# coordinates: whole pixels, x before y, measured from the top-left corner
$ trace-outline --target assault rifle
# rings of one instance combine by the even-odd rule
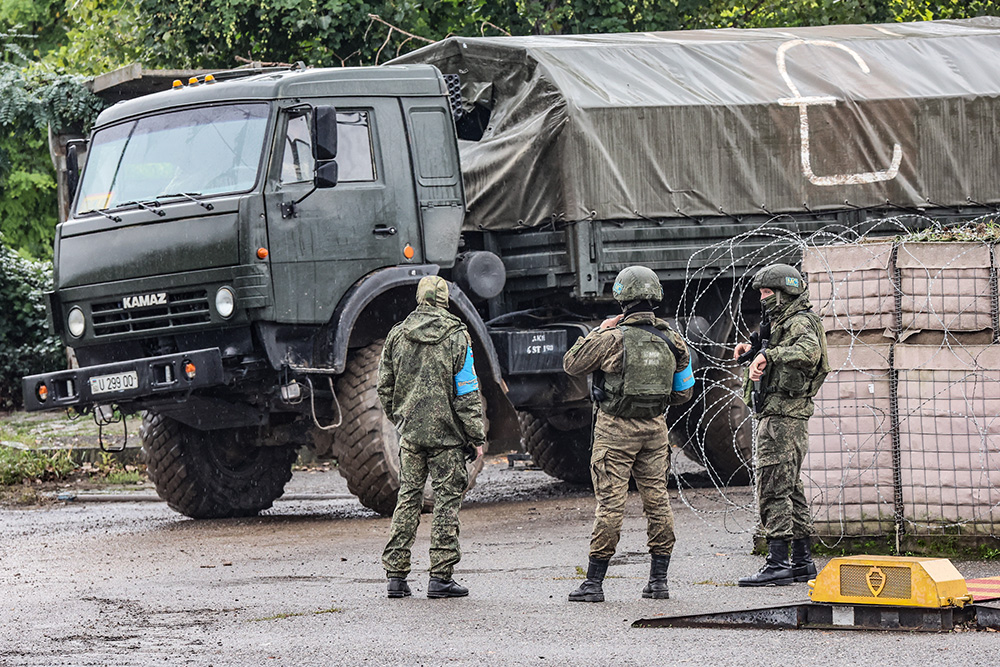
[[[765,309],[759,331],[750,336],[750,349],[736,359],[740,365],[751,363],[756,356],[767,349],[771,333],[771,323]],[[766,396],[766,386],[763,375],[762,378],[753,382],[753,390],[751,396],[752,406],[756,414],[761,414]]]

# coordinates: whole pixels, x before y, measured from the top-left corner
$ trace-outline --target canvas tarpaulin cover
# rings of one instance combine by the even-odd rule
[[[1000,18],[985,17],[959,21],[779,29],[723,30],[571,36],[449,38],[396,59],[393,64],[424,62],[461,77],[464,108],[489,116],[481,139],[460,141],[468,210],[468,229],[506,229],[565,221],[693,217],[815,211],[891,205],[902,207],[966,206],[1000,201],[996,175],[1000,166],[1000,66]]]

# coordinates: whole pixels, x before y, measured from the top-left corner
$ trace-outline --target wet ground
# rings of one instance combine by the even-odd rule
[[[582,665],[673,664],[726,665],[903,665],[958,661],[965,665],[995,665],[1000,634],[979,632],[937,634],[691,629],[631,629],[633,620],[661,615],[755,607],[806,600],[806,584],[770,589],[739,589],[734,582],[761,564],[750,552],[749,490],[689,489],[673,493],[678,539],[670,571],[671,600],[642,600],[639,595],[648,571],[638,496],[631,496],[620,548],[608,575],[605,604],[567,603],[566,596],[580,581],[577,567],[584,566],[594,502],[589,495],[533,471],[509,470],[504,458],[491,458],[462,511],[463,558],[455,577],[472,590],[468,599],[429,600],[425,597],[429,516],[421,526],[414,551],[413,598],[387,600],[380,558],[389,522],[358,505],[337,472],[296,472],[285,499],[257,519],[192,521],[149,499],[149,490],[135,491],[138,502],[91,502],[84,498],[34,510],[0,509],[0,665],[436,665],[495,664]],[[996,564],[955,563],[967,577],[995,575]]]

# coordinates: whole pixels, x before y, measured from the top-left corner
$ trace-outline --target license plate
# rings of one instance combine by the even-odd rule
[[[137,372],[133,371],[117,373],[94,377],[89,379],[91,395],[119,392],[137,388],[138,384]]]

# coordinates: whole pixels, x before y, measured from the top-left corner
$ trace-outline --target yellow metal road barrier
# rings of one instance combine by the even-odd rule
[[[954,606],[961,607],[972,601],[964,579],[948,559],[857,555],[832,559],[815,579],[808,583],[811,601],[838,604],[867,604],[934,608]]]

